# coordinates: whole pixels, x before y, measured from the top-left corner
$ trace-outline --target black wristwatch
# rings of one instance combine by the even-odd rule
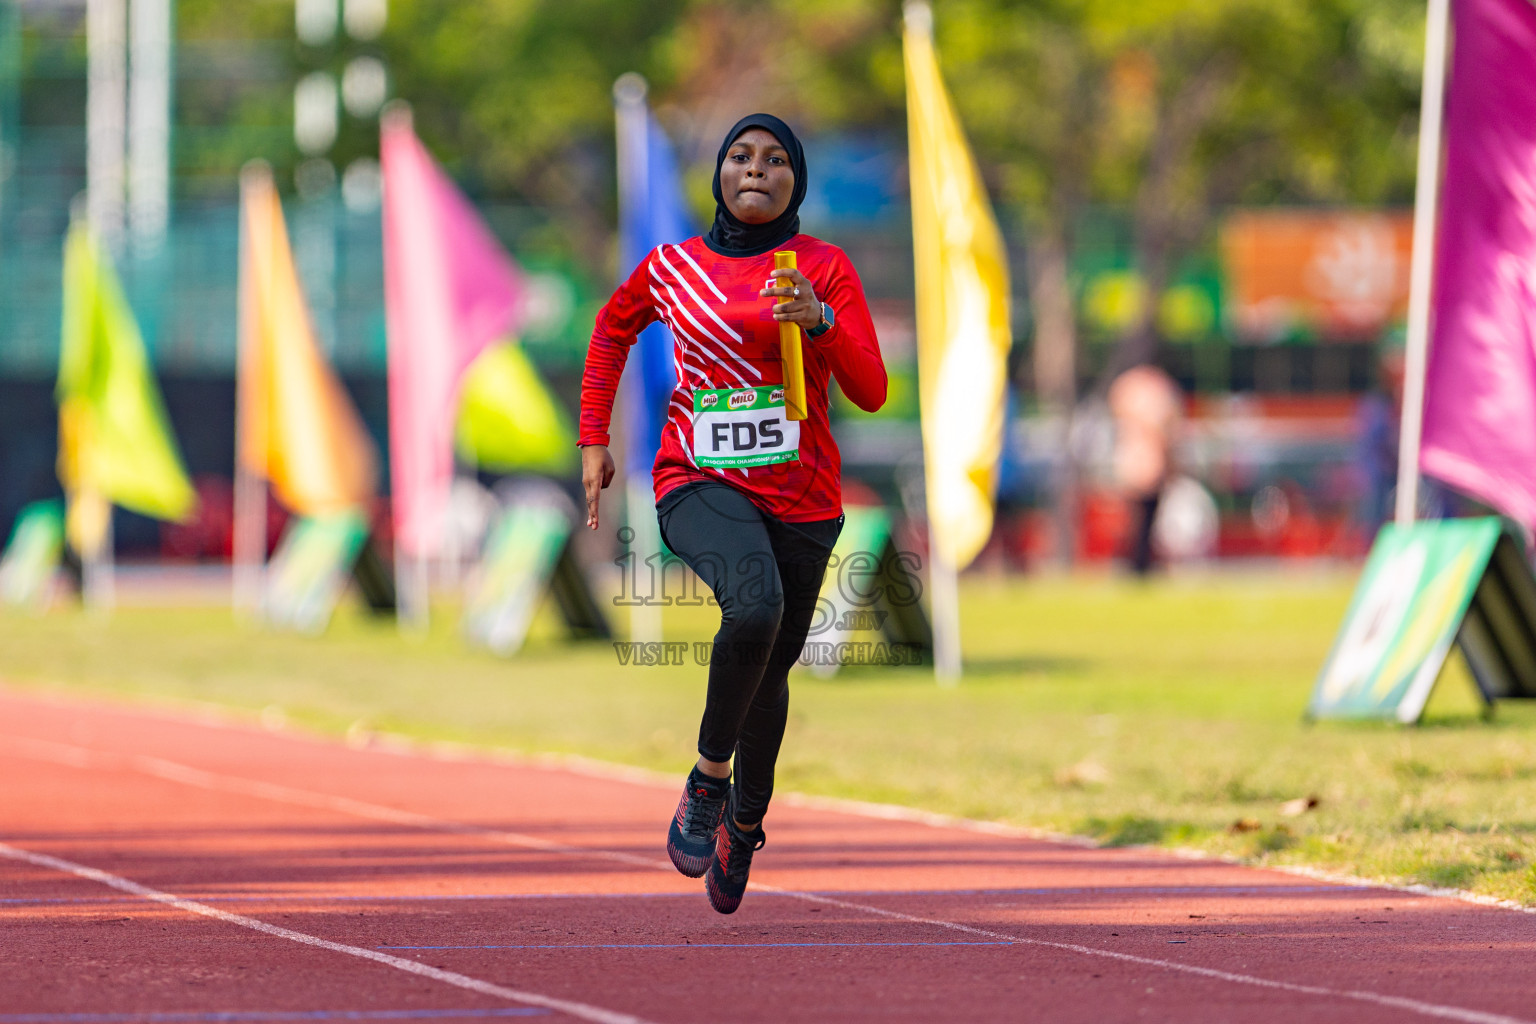
[[[815,326],[806,331],[807,336],[811,338],[817,338],[831,329],[835,324],[835,317],[834,310],[823,301],[821,304],[822,320]]]

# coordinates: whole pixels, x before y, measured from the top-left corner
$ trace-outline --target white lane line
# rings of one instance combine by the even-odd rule
[[[929,925],[967,934],[1027,945],[1060,950],[1201,976],[1217,980],[1320,997],[1344,998],[1470,1024],[1533,1024],[1524,1019],[1365,991],[1334,989],[1275,980],[1071,943],[1023,937],[941,919],[930,918],[843,900],[751,882],[751,887],[765,892],[912,923]]]
[[[154,902],[289,941],[374,962],[462,989],[495,998],[553,1010],[596,1024],[651,1024],[642,1018],[576,1001],[510,988],[374,950],[335,942],[226,911],[149,887],[105,871],[52,856],[22,849],[0,842],[0,856],[80,877]]]
[[[6,736],[7,741],[35,750],[49,759],[76,767],[127,767],[153,776],[206,789],[242,794],[454,834],[477,836],[537,850],[582,855],[673,872],[670,862],[621,852],[571,846],[513,832],[463,824],[357,800],[209,772],[157,758],[111,755],[53,742]],[[753,881],[750,888],[764,893],[952,931],[1173,971],[1227,982],[1326,998],[1348,999],[1469,1024],[1536,1024],[1529,1020],[1367,991],[1337,989],[1287,982],[1077,944],[1029,938],[937,918],[930,918]]]

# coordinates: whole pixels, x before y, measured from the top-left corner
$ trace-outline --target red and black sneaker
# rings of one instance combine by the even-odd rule
[[[690,773],[668,831],[667,850],[672,863],[685,876],[696,878],[704,874],[708,868],[714,852],[715,832],[722,819],[730,787],[729,779],[717,779],[703,775],[696,767]]]
[[[706,879],[706,891],[713,909],[723,914],[733,913],[740,905],[747,885],[753,853],[765,844],[766,836],[760,825],[751,833],[742,831],[735,823],[731,815],[727,814],[717,829],[714,855],[709,864]]]

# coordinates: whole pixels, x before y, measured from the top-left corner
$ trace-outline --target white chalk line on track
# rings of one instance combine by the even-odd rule
[[[80,747],[24,737],[0,736],[27,756],[80,768],[124,769],[209,790],[245,795],[435,831],[489,839],[532,850],[590,857],[673,872],[670,862],[621,852],[573,846],[519,833],[463,824],[369,802],[211,772],[155,757],[109,754]],[[1530,1020],[1368,991],[1339,989],[1282,981],[1078,944],[1025,937],[938,918],[931,918],[754,881],[749,884],[756,891],[845,910],[1027,946],[1052,949],[1232,983],[1322,998],[1345,999],[1467,1024],[1536,1024]],[[165,894],[163,901],[203,908],[194,912],[260,927],[256,930],[302,935]],[[378,960],[373,951],[306,936],[301,941]],[[416,974],[431,971],[495,989],[499,987],[402,959]],[[614,1014],[593,1020],[634,1021],[638,1018]],[[132,891],[155,892],[123,879],[118,879]],[[70,866],[105,878],[116,878],[91,868]],[[0,844],[0,853],[15,849]]]
[[[510,988],[379,951],[335,942],[186,899],[92,867],[37,852],[25,850],[0,842],[0,857],[66,873],[170,907],[297,943],[370,961],[486,996],[557,1011],[597,1024],[651,1024],[642,1018],[576,1001]]]

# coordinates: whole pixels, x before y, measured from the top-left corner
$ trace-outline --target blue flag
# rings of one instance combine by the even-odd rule
[[[696,234],[683,201],[677,161],[669,139],[648,108],[643,93],[638,90],[618,99],[620,207],[620,281],[624,280],[657,245],[680,242]],[[626,472],[649,476],[668,416],[668,402],[677,382],[673,356],[673,336],[665,325],[657,321],[642,332],[629,359],[629,368],[624,377],[626,420]]]

